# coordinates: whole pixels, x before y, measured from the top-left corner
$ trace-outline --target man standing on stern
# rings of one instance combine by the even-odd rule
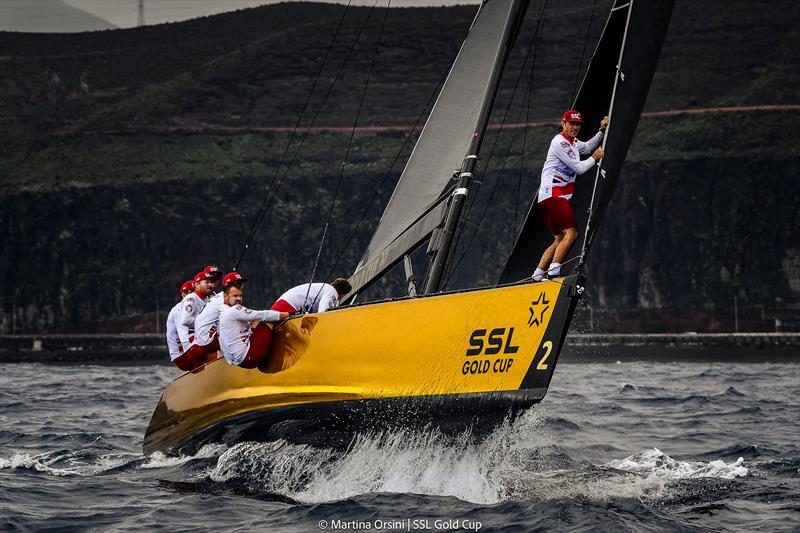
[[[540,187],[538,193],[538,204],[547,227],[554,239],[553,243],[544,251],[532,277],[536,281],[560,276],[561,265],[578,236],[577,224],[570,203],[574,189],[577,175],[583,174],[593,167],[604,155],[604,148],[598,148],[602,141],[608,121],[607,115],[601,121],[599,131],[586,143],[576,138],[584,122],[582,114],[574,109],[563,112],[561,124],[562,131],[552,139],[542,171]],[[580,156],[591,154],[591,157],[581,161]]]

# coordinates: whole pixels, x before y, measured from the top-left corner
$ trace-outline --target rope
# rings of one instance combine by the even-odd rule
[[[385,11],[374,50],[371,58],[368,72],[361,95],[357,111],[349,137],[344,157],[341,165],[334,196],[328,213],[316,259],[308,286],[306,297],[307,301],[325,242],[328,228],[332,219],[335,205],[339,194],[344,173],[348,160],[352,144],[363,107],[367,91],[371,78],[376,58],[379,50],[386,21],[389,12],[391,0],[390,0]],[[363,31],[371,17],[379,1],[375,0],[371,10],[354,43],[351,52],[355,47]],[[323,288],[322,286],[312,301],[316,301]]]
[[[576,96],[580,74],[582,67],[583,59],[584,59],[588,41],[593,23],[593,20],[595,15],[597,0],[594,0],[592,11],[587,29],[579,62],[570,102],[569,106],[574,105]]]
[[[541,33],[541,27],[543,22],[548,0],[545,0],[540,9],[535,30],[527,51],[525,61],[516,82],[512,96],[506,108],[496,137],[495,138],[486,163],[483,169],[483,174],[485,174],[490,164],[501,133],[518,88],[526,64],[532,50],[533,53],[531,69],[535,71],[535,61],[538,50]],[[450,270],[449,274],[445,282],[445,286],[449,283],[457,269],[465,257],[475,238],[481,223],[485,217],[503,173],[507,159],[506,156],[500,175],[494,184],[491,192],[477,223],[474,227],[473,231],[469,240],[458,260]],[[463,220],[466,220],[471,210],[472,205],[471,203]],[[473,197],[476,197],[481,183],[479,181]],[[455,242],[457,244],[461,233],[460,231]],[[457,246],[453,246],[454,251]]]
[[[351,0],[349,0],[340,19],[333,36],[329,44],[302,109],[292,130],[288,141],[285,147],[278,165],[268,186],[265,191],[263,198],[255,219],[246,238],[239,255],[234,265],[233,270],[237,270],[258,228],[262,221],[267,210],[275,196],[269,197],[289,149],[294,139],[295,134],[305,113],[332,50],[337,39],[350,6]]]

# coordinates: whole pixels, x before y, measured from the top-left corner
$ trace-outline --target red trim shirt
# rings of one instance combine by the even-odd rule
[[[584,173],[594,166],[596,162],[592,157],[581,161],[580,156],[591,154],[600,144],[603,138],[603,132],[600,131],[586,143],[577,139],[570,139],[563,131],[552,139],[542,171],[537,201],[541,202],[551,197],[559,197],[569,200],[573,195],[577,175]]]

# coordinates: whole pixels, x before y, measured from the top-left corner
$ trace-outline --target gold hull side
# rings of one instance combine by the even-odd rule
[[[321,402],[484,393],[532,388],[547,389],[567,321],[573,307],[561,280],[362,305],[293,319],[284,324],[285,340],[276,338],[279,353],[274,353],[271,372],[242,369],[219,359],[200,372],[184,374],[172,382],[162,396],[145,436],[145,452],[175,446],[196,431],[228,417],[254,410]],[[562,336],[548,341],[546,337]]]

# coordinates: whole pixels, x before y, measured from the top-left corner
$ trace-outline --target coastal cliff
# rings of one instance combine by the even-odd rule
[[[0,53],[0,273],[11,287],[0,294],[0,333],[55,331],[154,331],[174,303],[177,286],[207,263],[232,268],[269,183],[277,175],[280,161],[344,7],[340,6],[280,4],[176,24],[73,35],[1,34]],[[706,1],[678,4],[651,93],[618,188],[587,267],[589,292],[586,304],[607,318],[601,328],[652,331],[675,329],[724,330],[736,304],[749,327],[764,328],[763,310],[800,306],[800,200],[797,80],[798,11],[792,2],[776,2],[742,5]],[[475,7],[392,10],[387,20],[358,126],[374,126],[357,132],[316,278],[352,272],[410,151],[404,139],[453,59]],[[481,178],[484,194],[500,183],[491,199],[478,198],[465,225],[464,258],[451,279],[451,288],[494,283],[537,182],[545,145],[556,129],[550,122],[569,102],[580,63],[584,68],[606,12],[600,1],[590,28],[591,2],[568,2],[547,12],[534,74],[530,111],[513,89],[538,17],[534,6],[510,62],[492,122],[499,124],[508,106],[510,123],[522,116],[536,123],[528,129],[523,147],[522,130],[502,129],[500,141]],[[309,279],[382,18],[360,7],[350,11],[300,125],[309,126],[323,98],[327,101],[308,136],[296,135],[290,152],[304,142],[240,268],[249,278],[247,302],[267,307],[285,288]],[[377,298],[402,291],[400,279],[390,279],[373,290]],[[348,52],[366,19],[364,37]],[[577,15],[586,18],[582,24],[565,24]],[[581,57],[588,28],[588,50]],[[769,35],[784,35],[777,44]]]

